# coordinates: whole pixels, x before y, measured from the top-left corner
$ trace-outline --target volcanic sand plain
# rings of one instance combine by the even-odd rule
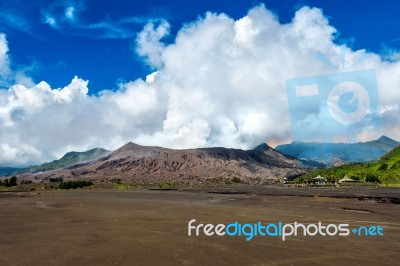
[[[315,195],[287,196],[283,189],[273,195],[237,191],[233,193],[203,190],[185,191],[133,190],[100,190],[78,189],[45,191],[38,193],[0,193],[0,265],[400,265],[400,205],[368,199],[361,200],[356,198],[323,197],[323,191]],[[188,236],[187,230],[188,222],[192,219],[196,219],[196,223],[226,224],[237,221],[241,223],[255,223],[259,221],[273,223],[281,222],[286,223],[348,223],[350,227],[378,225],[384,227],[383,236],[356,236],[352,234],[346,237],[334,236],[304,236],[290,237],[283,241],[280,237],[256,236],[250,241],[246,241],[244,236]],[[400,190],[393,190],[395,195]]]

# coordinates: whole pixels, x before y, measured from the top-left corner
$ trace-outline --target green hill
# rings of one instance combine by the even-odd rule
[[[351,178],[357,180],[361,182],[369,182],[380,183],[385,185],[400,184],[400,147],[398,147],[393,150],[382,157],[378,160],[374,161],[359,163],[353,163],[336,167],[324,169],[315,170],[299,178],[303,179],[307,177],[315,177],[320,175],[328,179],[328,181],[341,179],[346,175]]]
[[[15,174],[17,174],[24,170],[25,169],[20,168],[8,167],[0,167],[0,177],[5,176],[9,176]]]
[[[4,167],[0,167],[0,176],[7,176],[15,174],[27,173],[28,172],[33,173],[47,171],[61,168],[65,168],[73,166],[78,164],[85,163],[96,160],[110,153],[110,151],[100,148],[96,148],[83,152],[70,152],[66,153],[63,157],[57,160],[39,165],[22,168]]]
[[[109,151],[101,148],[95,148],[85,152],[69,152],[64,155],[61,159],[52,161],[52,162],[42,164],[38,166],[32,166],[27,168],[25,172],[29,172],[33,173],[38,172],[70,167],[74,165],[88,162],[96,160],[110,153]]]

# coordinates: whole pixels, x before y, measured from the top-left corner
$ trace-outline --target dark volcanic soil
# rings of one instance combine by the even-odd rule
[[[0,193],[0,265],[399,265],[400,245],[400,204],[377,203],[373,200],[362,201],[350,198],[309,197],[299,196],[266,195],[220,194],[203,192],[157,191],[103,191],[85,190],[57,191],[42,192],[41,195]],[[236,221],[253,223],[258,221],[271,222],[288,222],[315,223],[319,221],[326,223],[348,223],[352,226],[369,225],[381,225],[384,229],[384,237],[357,237],[353,235],[346,237],[293,237],[282,243],[281,238],[265,237],[257,237],[247,243],[243,237],[187,237],[187,222],[194,218],[200,223],[227,223]]]

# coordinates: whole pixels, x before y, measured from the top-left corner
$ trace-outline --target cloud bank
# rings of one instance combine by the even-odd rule
[[[25,165],[52,160],[71,150],[83,151],[95,147],[114,149],[130,141],[145,145],[157,145],[175,148],[185,148],[215,146],[250,148],[262,142],[277,143],[291,141],[291,129],[286,88],[286,80],[297,77],[336,73],[336,70],[316,59],[316,54],[322,53],[334,63],[340,64],[339,49],[346,50],[346,61],[351,65],[364,51],[353,51],[349,48],[335,43],[336,29],[332,27],[319,9],[306,7],[298,10],[290,23],[281,24],[273,13],[262,6],[257,6],[241,19],[235,20],[224,14],[209,13],[181,28],[172,44],[166,44],[161,41],[169,32],[168,22],[150,22],[137,37],[136,51],[155,72],[145,78],[122,84],[118,91],[104,91],[97,95],[89,95],[89,82],[75,76],[65,88],[53,88],[44,81],[34,86],[16,84],[0,91],[0,165]],[[377,75],[381,109],[375,115],[381,117],[383,122],[380,131],[366,127],[360,128],[359,140],[374,138],[384,133],[400,140],[399,104],[400,100],[400,61],[384,61],[378,54],[370,54],[369,58],[351,70],[375,68]],[[7,43],[4,35],[0,35],[0,78],[10,72]],[[310,118],[319,116],[316,112]],[[399,58],[396,53],[392,58]]]

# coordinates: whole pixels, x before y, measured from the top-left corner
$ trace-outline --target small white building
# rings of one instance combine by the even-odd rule
[[[357,181],[350,178],[346,175],[346,176],[338,181],[339,184],[342,184],[355,182]]]
[[[320,176],[319,174],[317,177],[313,178],[314,183],[318,184],[319,185],[323,185],[325,184],[326,180],[325,178]]]

